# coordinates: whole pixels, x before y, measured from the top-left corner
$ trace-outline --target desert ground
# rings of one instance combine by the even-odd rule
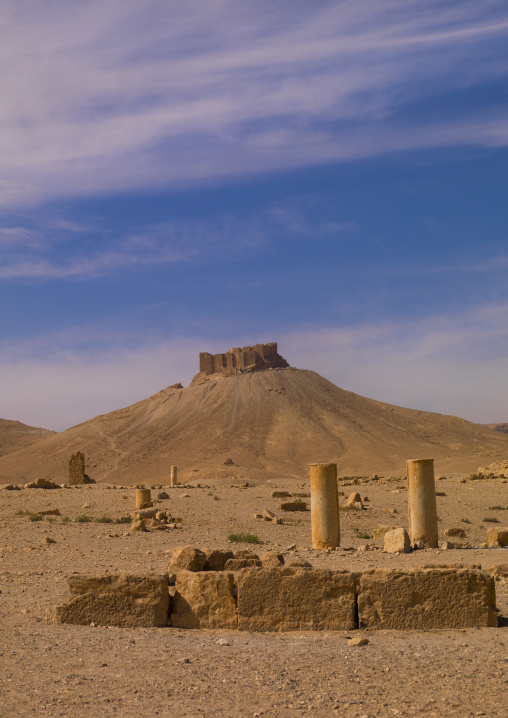
[[[349,644],[350,632],[251,633],[247,632],[61,625],[56,623],[54,607],[68,600],[67,576],[78,573],[99,574],[119,572],[165,573],[174,547],[249,549],[259,554],[269,550],[281,551],[287,561],[301,557],[316,567],[344,569],[419,567],[429,565],[500,566],[508,564],[508,549],[485,549],[486,527],[508,525],[508,484],[506,478],[467,480],[459,473],[436,479],[440,541],[448,528],[464,528],[466,537],[447,540],[464,546],[446,550],[428,549],[401,556],[382,552],[383,540],[370,538],[377,526],[407,526],[407,492],[403,466],[398,477],[380,475],[377,480],[340,479],[341,504],[353,490],[360,492],[365,509],[341,513],[341,548],[327,553],[310,549],[310,512],[285,513],[280,510],[281,499],[269,497],[274,488],[304,494],[310,490],[308,480],[286,479],[259,482],[229,468],[229,474],[216,483],[193,481],[193,486],[163,487],[169,497],[157,503],[180,522],[171,530],[129,533],[129,524],[112,523],[134,510],[134,487],[101,484],[61,489],[0,490],[0,594],[2,716],[118,716],[125,718],[143,715],[170,716],[357,716],[508,716],[508,584],[506,576],[496,581],[499,628],[427,631],[360,631],[370,642],[360,648]],[[229,543],[228,535],[241,532],[256,534],[260,544]],[[266,507],[284,520],[280,525],[254,518]],[[57,508],[61,514],[31,520],[31,515]],[[151,492],[155,498],[162,487],[158,484]]]

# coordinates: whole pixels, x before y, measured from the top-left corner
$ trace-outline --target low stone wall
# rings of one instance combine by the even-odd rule
[[[480,570],[431,568],[409,571],[367,570],[362,573],[282,566],[278,568],[252,567],[235,572],[223,571],[177,571],[174,586],[169,586],[168,576],[141,576],[121,574],[117,576],[73,576],[68,579],[72,599],[56,610],[59,623],[107,625],[127,627],[169,625],[182,628],[219,628],[258,631],[388,629],[416,629],[421,630],[497,626],[494,577]]]

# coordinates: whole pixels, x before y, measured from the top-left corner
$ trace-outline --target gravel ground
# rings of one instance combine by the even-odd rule
[[[507,505],[507,485],[497,481],[461,483],[451,478],[438,484],[447,496],[437,499],[441,534],[450,525],[465,526],[472,548],[421,551],[405,556],[390,556],[378,550],[383,542],[358,538],[381,524],[407,526],[407,499],[403,482],[382,482],[342,488],[346,493],[355,490],[369,497],[368,510],[341,515],[343,547],[356,549],[369,543],[374,551],[340,550],[327,554],[309,549],[310,514],[285,516],[286,524],[279,526],[252,518],[265,507],[277,511],[280,501],[268,498],[272,487],[256,486],[244,490],[225,486],[167,490],[171,498],[160,505],[182,520],[179,529],[126,536],[127,525],[75,521],[80,516],[118,518],[133,509],[134,489],[108,489],[100,485],[69,490],[0,491],[0,645],[2,716],[139,716],[313,716],[508,716],[508,583],[496,581],[497,601],[501,619],[499,628],[420,632],[410,631],[354,632],[368,638],[368,646],[351,647],[346,633],[251,634],[233,631],[185,631],[171,628],[129,629],[56,625],[53,607],[68,600],[67,578],[72,572],[85,573],[166,571],[169,553],[178,544],[226,548],[228,533],[239,530],[256,531],[264,545],[237,545],[261,552],[278,548],[289,557],[304,557],[317,567],[359,569],[367,567],[406,568],[430,564],[497,565],[508,563],[508,549],[478,549],[485,536],[484,516],[498,512],[500,522],[508,511],[489,507]],[[40,511],[58,507],[61,515],[34,522],[19,511]],[[47,546],[44,538],[51,537],[56,543]],[[457,523],[465,517],[471,524]]]

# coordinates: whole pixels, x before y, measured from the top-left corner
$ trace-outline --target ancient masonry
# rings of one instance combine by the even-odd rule
[[[273,368],[288,368],[289,364],[277,351],[277,342],[273,342],[265,344],[258,344],[241,348],[233,348],[222,354],[199,353],[199,375],[207,376],[221,373],[224,377],[240,373]]]
[[[85,472],[85,458],[83,453],[78,451],[74,454],[72,454],[69,463],[69,485],[77,485],[95,483],[95,480],[91,479]]]

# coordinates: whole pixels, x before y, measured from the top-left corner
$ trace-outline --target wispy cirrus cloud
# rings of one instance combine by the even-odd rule
[[[66,279],[83,280],[111,275],[132,269],[142,270],[188,262],[205,262],[238,258],[271,251],[270,246],[282,232],[287,237],[311,237],[315,239],[332,235],[337,236],[354,231],[355,225],[350,221],[314,221],[293,202],[274,204],[265,209],[245,215],[231,213],[201,221],[167,221],[141,226],[129,232],[111,236],[110,230],[99,225],[86,226],[60,218],[40,221],[37,230],[29,226],[0,226],[0,278],[6,280],[38,279],[43,280]],[[94,238],[90,246],[83,238],[88,234]]]
[[[467,93],[505,77],[508,64],[504,51],[508,33],[508,11],[503,1],[447,3],[419,0],[296,1],[290,4],[237,2],[233,0],[183,1],[90,0],[76,5],[57,0],[27,4],[6,0],[0,9],[0,62],[13,70],[3,75],[1,90],[0,203],[6,206],[50,197],[111,192],[194,182],[222,177],[407,150],[458,145],[505,146],[508,142],[506,111],[494,103],[482,103],[482,109],[445,116],[431,103],[441,93]],[[405,111],[422,102],[427,106],[426,118]]]

